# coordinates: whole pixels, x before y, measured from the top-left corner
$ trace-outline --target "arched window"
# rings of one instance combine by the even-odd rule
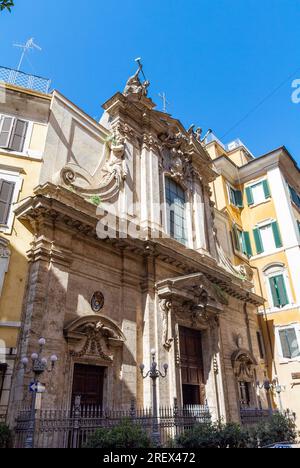
[[[171,237],[184,244],[187,244],[186,222],[185,192],[180,185],[170,178],[168,176],[166,179],[166,193],[167,215],[167,227],[168,233]]]
[[[292,299],[290,289],[287,273],[283,263],[275,263],[267,266],[264,270],[264,274],[266,278],[267,287],[269,296],[269,301],[272,307],[277,308],[282,308],[290,304]]]

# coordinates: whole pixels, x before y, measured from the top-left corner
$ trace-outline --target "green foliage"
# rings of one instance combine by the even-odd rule
[[[221,424],[219,427],[218,436],[217,441],[218,439],[218,447],[222,449],[225,448],[238,449],[243,448],[247,448],[249,444],[249,435],[247,430],[239,425],[235,423],[229,423],[227,424]]]
[[[218,427],[216,424],[208,423],[203,424],[195,425],[192,429],[187,431],[181,435],[176,440],[178,447],[186,449],[216,448],[217,448],[218,431]]]
[[[84,448],[111,449],[126,449],[147,448],[151,447],[151,441],[146,432],[138,425],[134,424],[128,419],[124,419],[120,424],[112,428],[100,428],[90,438]]]
[[[294,443],[297,438],[297,434],[295,422],[289,418],[281,414],[276,414],[266,422],[260,424],[253,428],[249,430],[249,433],[251,441],[250,443],[252,447],[257,447],[258,441],[259,441],[261,447],[265,447],[273,444],[281,442]]]
[[[250,428],[245,428],[233,423],[224,424],[220,423],[199,424],[190,430],[179,436],[176,440],[176,444],[179,448],[190,449],[213,448],[255,448],[268,446],[280,442],[294,443],[297,437],[296,427],[294,421],[281,414],[276,414],[268,420]]]
[[[7,448],[9,448],[11,443],[11,434],[10,430],[7,425],[3,424],[0,424],[0,449]]]
[[[14,1],[12,0],[0,0],[0,11],[2,11],[6,9],[7,10],[10,12],[11,12],[11,9],[14,5]]]
[[[212,423],[208,423],[206,424],[201,424],[197,425],[191,430],[186,432],[177,438],[177,444],[180,448],[189,449],[214,448],[246,448],[248,444],[248,434],[246,430],[242,428],[237,424],[233,423],[226,424]]]
[[[92,203],[97,206],[99,206],[101,204],[101,200],[100,196],[95,195],[90,198],[91,203]]]

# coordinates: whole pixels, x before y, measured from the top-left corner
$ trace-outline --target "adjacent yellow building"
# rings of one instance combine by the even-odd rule
[[[37,87],[34,79],[39,81],[39,89],[43,88],[42,79],[25,75],[21,73],[13,75],[13,70],[4,69],[8,81],[18,82],[18,79],[22,79],[23,88],[0,81],[0,418],[6,414],[10,391],[11,382],[21,321],[23,298],[25,293],[28,268],[27,252],[33,239],[30,227],[19,222],[14,215],[14,208],[18,202],[33,194],[33,188],[38,185],[47,130],[51,96],[46,93],[29,89],[31,87]]]
[[[219,240],[226,254],[235,265],[247,262],[253,267],[255,290],[266,299],[265,307],[259,310],[258,318],[263,332],[263,341],[259,333],[257,337],[262,358],[266,355],[268,363],[268,377],[274,384],[274,398],[278,408],[289,409],[295,412],[300,420],[300,185],[299,168],[284,146],[256,159],[239,139],[225,146],[212,133],[206,142],[206,147],[220,176],[212,185],[213,197],[216,209],[216,220]]]

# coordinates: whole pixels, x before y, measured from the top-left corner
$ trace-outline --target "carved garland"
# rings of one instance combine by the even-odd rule
[[[96,355],[107,361],[112,362],[112,357],[105,353],[102,346],[101,341],[102,335],[99,330],[104,326],[99,322],[102,325],[96,324],[90,324],[86,325],[85,330],[87,334],[84,346],[81,350],[77,352],[71,350],[70,353],[71,356],[76,358],[85,356],[86,355]]]

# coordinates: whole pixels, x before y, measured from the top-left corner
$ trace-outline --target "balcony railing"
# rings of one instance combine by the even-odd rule
[[[0,66],[0,81],[32,90],[37,91],[41,93],[47,94],[50,90],[51,80],[37,76],[24,73],[24,72],[19,71],[5,67]]]

